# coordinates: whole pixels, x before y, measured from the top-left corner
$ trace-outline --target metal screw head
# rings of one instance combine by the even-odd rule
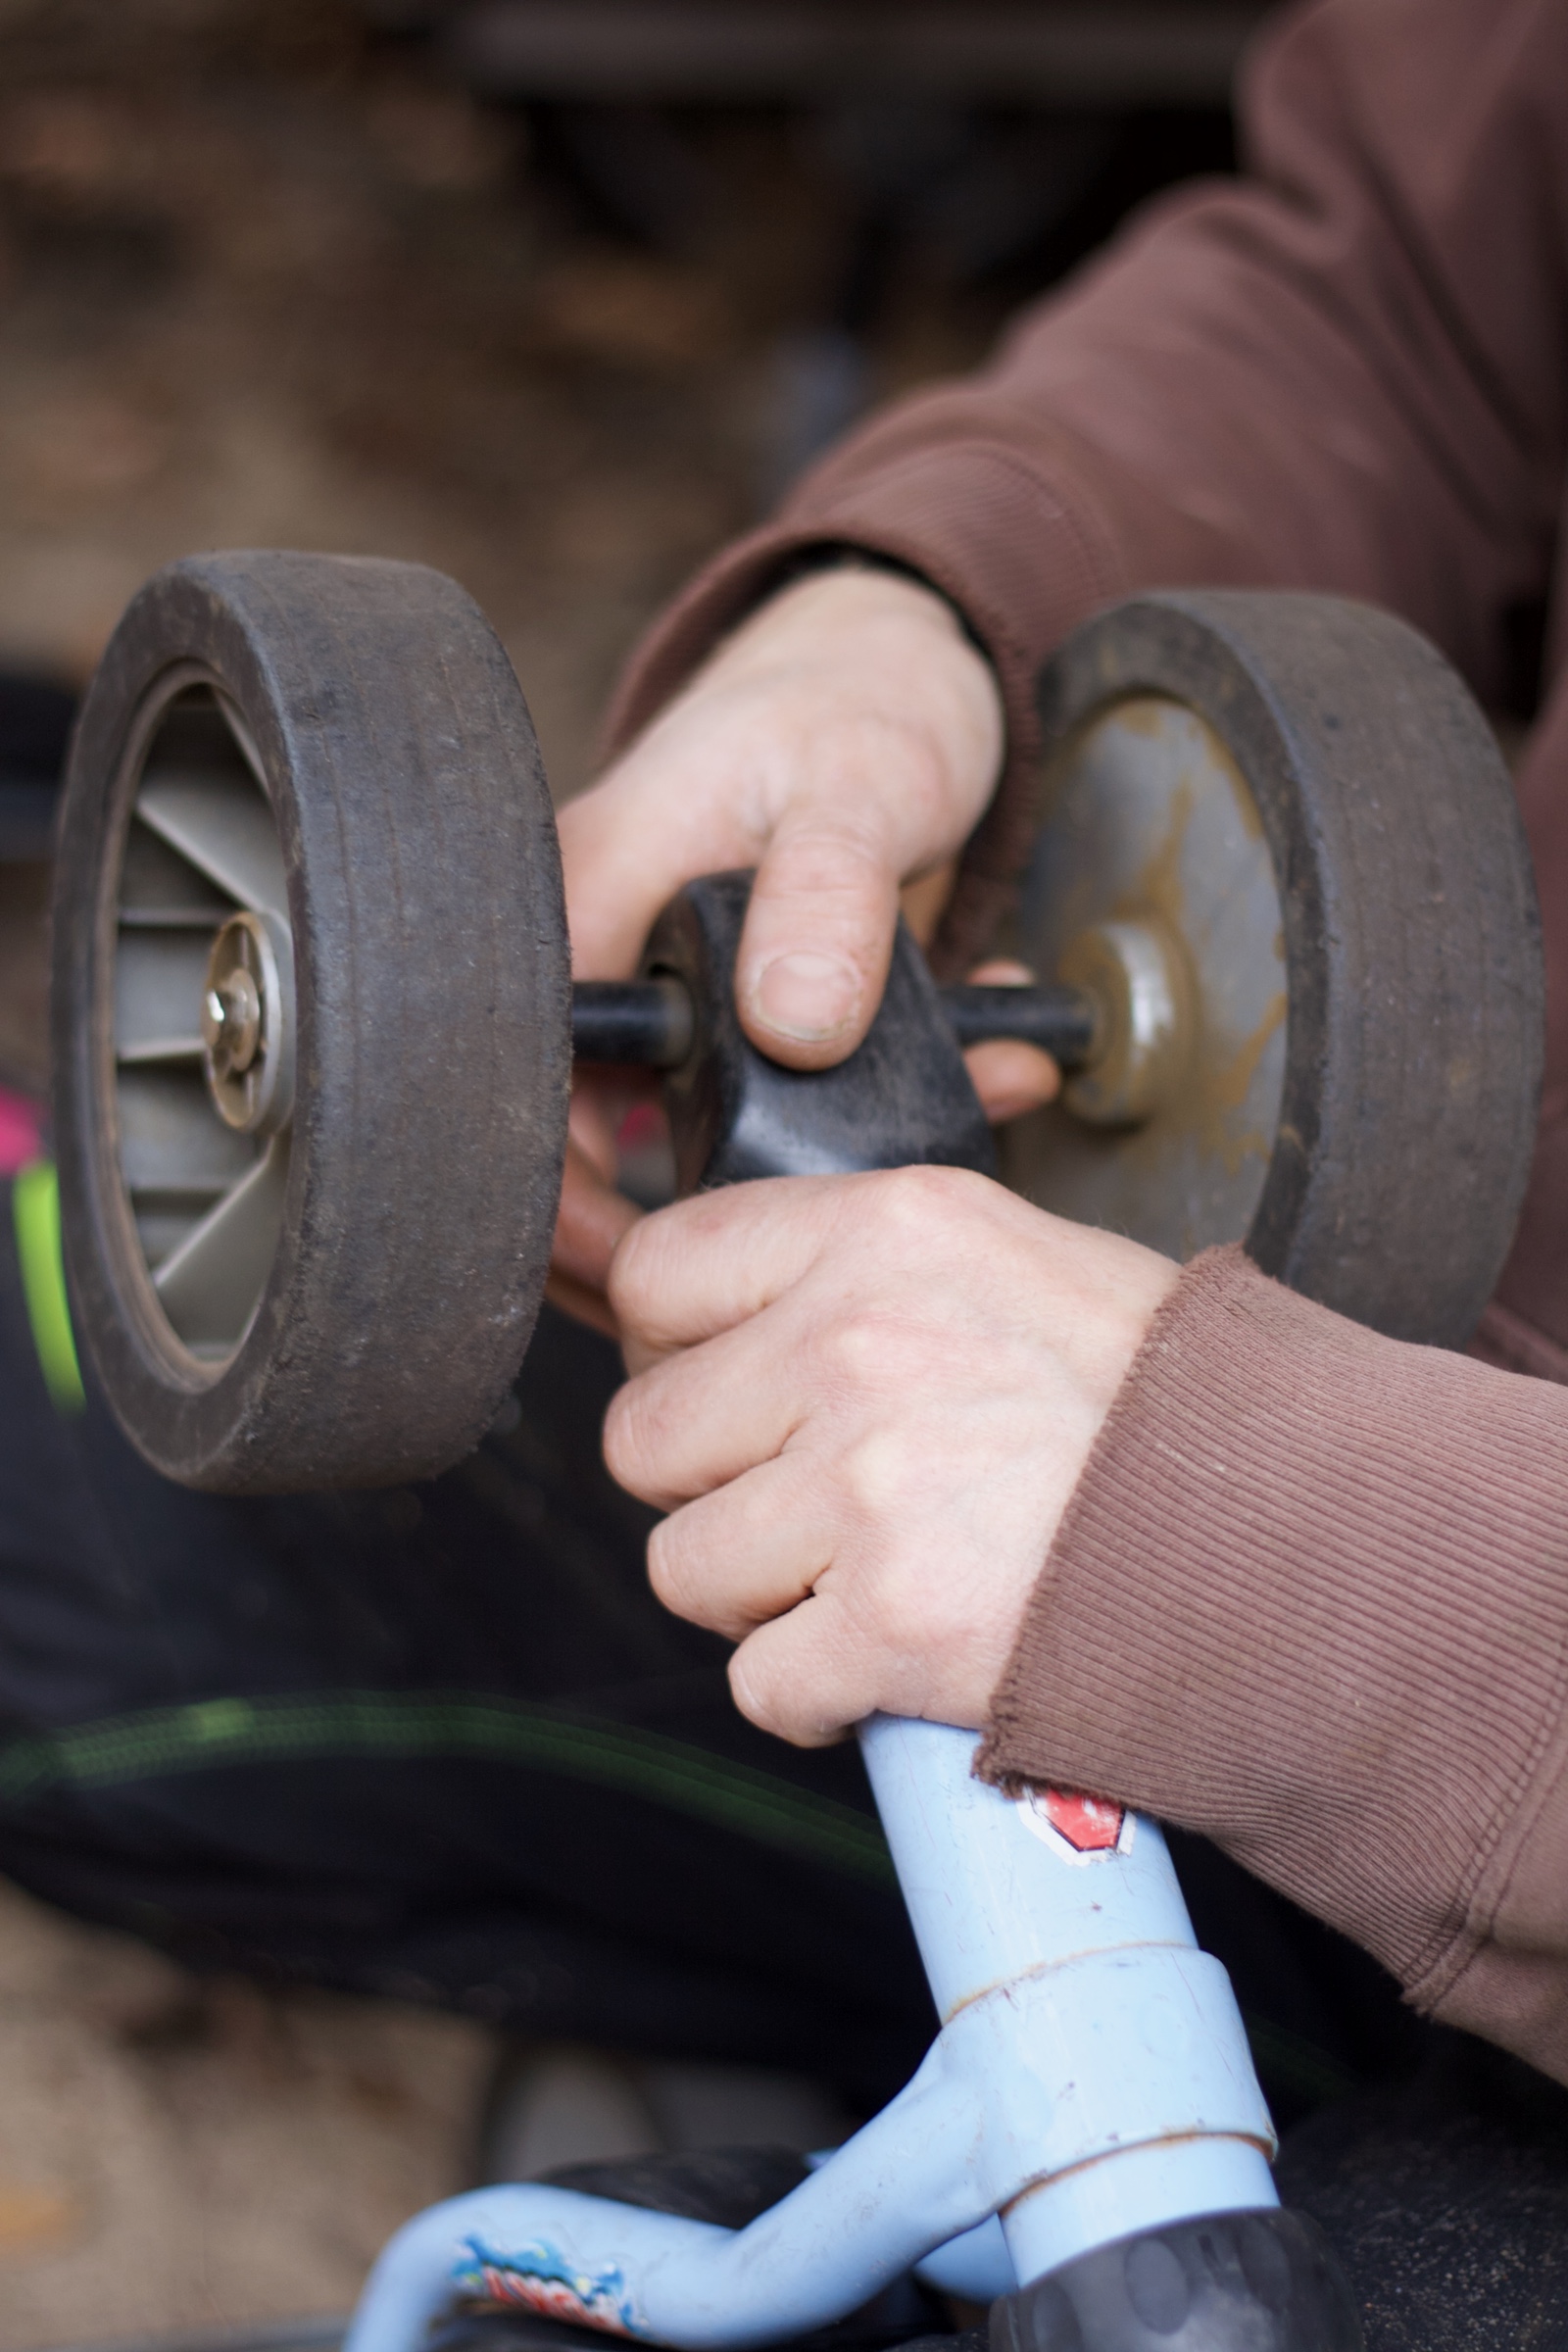
[[[206,1076],[211,1099],[226,1124],[244,1133],[273,1132],[285,1121],[290,1105],[293,1061],[291,961],[288,940],[280,925],[275,941],[269,917],[245,910],[230,917],[219,931],[210,956],[202,993],[201,1021]]]
[[[203,1003],[202,1035],[216,1074],[220,1078],[242,1073],[251,1067],[261,1044],[263,1007],[260,993],[250,971],[236,966],[216,985],[208,986]]]

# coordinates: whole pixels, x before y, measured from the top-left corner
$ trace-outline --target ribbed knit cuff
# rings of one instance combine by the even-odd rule
[[[609,747],[619,748],[653,717],[722,636],[760,603],[803,552],[827,544],[864,548],[923,576],[956,607],[995,667],[1006,709],[1006,765],[994,802],[966,847],[959,880],[938,940],[942,964],[956,969],[983,948],[1029,850],[1035,818],[1033,785],[1039,740],[1034,689],[1041,662],[1056,643],[1121,586],[1118,564],[1087,492],[1076,489],[1068,469],[1051,477],[999,442],[957,441],[929,449],[898,450],[861,472],[841,456],[800,485],[774,523],[730,546],[699,574],[636,648],[613,700],[608,723]]]
[[[982,1764],[987,1777],[1048,1780],[1115,1796],[1212,1838],[1253,1872],[1352,1936],[1392,1967],[1415,1999],[1568,2074],[1568,1789],[1563,1726],[1568,1675],[1568,1392],[1447,1352],[1392,1343],[1295,1297],[1230,1248],[1196,1259],[1164,1305],[1105,1425],[1054,1544],[995,1702]]]

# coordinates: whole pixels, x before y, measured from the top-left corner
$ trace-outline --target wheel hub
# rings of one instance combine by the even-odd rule
[[[210,1097],[225,1124],[242,1133],[275,1132],[289,1114],[288,1007],[284,1001],[283,968],[265,914],[242,909],[222,924],[214,941],[203,986],[201,1015],[204,1068]]]
[[[207,991],[203,1023],[204,1037],[214,1075],[220,1080],[246,1072],[252,1064],[260,1041],[262,1006],[259,993],[249,973],[238,968]]]

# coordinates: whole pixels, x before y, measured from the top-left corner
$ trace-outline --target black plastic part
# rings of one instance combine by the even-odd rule
[[[663,1085],[681,1192],[776,1175],[836,1173],[919,1164],[951,1165],[996,1174],[993,1140],[923,957],[908,932],[900,925],[882,1005],[863,1043],[847,1060],[825,1071],[799,1073],[767,1059],[745,1036],[734,1004],[733,968],[753,877],[734,871],[689,884],[659,919],[644,961],[647,975],[673,974],[691,991],[695,1016],[693,1053]]]
[[[1065,1071],[1081,1068],[1089,1057],[1096,1027],[1096,1008],[1091,997],[1067,985],[1014,987],[1005,985],[962,984],[941,988],[938,993],[942,1010],[960,1048],[989,1041],[1007,1040],[1032,1044],[1053,1056]]]
[[[578,982],[573,985],[571,1004],[571,1039],[574,1057],[593,1063],[664,1069],[678,1067],[690,1054],[695,1034],[691,995],[679,981],[666,977],[627,982]]]
[[[993,2304],[990,2315],[990,2352],[1362,2352],[1364,2338],[1353,2301],[1328,2241],[1316,2224],[1301,2214],[1278,2209],[1206,2217],[1114,2241]]]

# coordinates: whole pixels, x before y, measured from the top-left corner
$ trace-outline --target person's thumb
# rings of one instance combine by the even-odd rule
[[[773,1058],[797,1068],[825,1068],[845,1058],[859,1044],[879,1005],[887,974],[898,914],[900,878],[889,852],[818,808],[785,821],[772,838],[756,878],[736,965],[736,997],[742,1023],[755,1044]]]

